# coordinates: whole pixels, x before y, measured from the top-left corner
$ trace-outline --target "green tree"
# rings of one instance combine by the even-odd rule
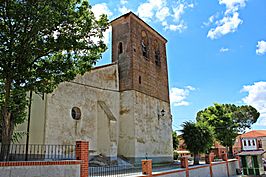
[[[173,145],[173,149],[176,150],[178,148],[179,144],[179,139],[177,134],[176,131],[172,131]]]
[[[208,125],[206,123],[200,122],[195,123],[190,121],[187,121],[182,124],[183,129],[181,130],[182,134],[181,136],[184,141],[185,145],[186,143],[187,148],[194,156],[194,165],[198,165],[199,163],[199,155],[200,153],[204,153],[210,149],[213,144],[214,137],[212,128]]]
[[[239,133],[243,132],[248,128],[250,128],[252,124],[256,122],[260,114],[256,109],[251,106],[237,106],[233,104],[219,104],[215,103],[214,106],[211,106],[205,109],[198,112],[197,114],[197,118],[196,118],[198,122],[205,122],[207,123],[214,128],[215,138],[224,146],[229,147],[229,156],[232,156],[232,147],[235,141],[235,139],[238,134]]]
[[[26,94],[29,90],[38,93],[51,93],[57,86],[61,82],[72,80],[78,74],[83,74],[91,68],[101,56],[107,47],[102,40],[104,31],[108,28],[108,20],[106,15],[102,15],[99,19],[96,19],[87,0],[59,0],[45,1],[23,0],[3,0],[0,4],[0,81],[0,102],[2,119],[1,124],[2,144],[10,144],[11,139],[15,125],[22,122],[25,118],[26,99]],[[8,155],[2,151],[1,157],[5,159]]]

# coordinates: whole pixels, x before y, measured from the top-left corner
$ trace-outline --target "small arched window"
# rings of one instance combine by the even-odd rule
[[[141,34],[142,36],[141,46],[142,48],[142,53],[144,57],[148,58],[148,37],[146,32],[144,31],[143,30]]]
[[[123,52],[123,46],[122,42],[119,42],[118,49],[118,54],[122,54]]]

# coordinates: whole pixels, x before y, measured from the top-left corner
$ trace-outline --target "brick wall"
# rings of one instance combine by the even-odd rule
[[[154,97],[164,101],[169,102],[168,76],[166,54],[166,40],[153,29],[133,14],[128,15],[120,17],[119,19],[112,23],[112,61],[114,62],[118,61],[119,71],[119,77],[120,91],[131,90],[136,90],[143,93]],[[142,34],[143,30],[147,35],[147,41],[148,57],[143,56],[142,51],[142,39],[143,41]],[[160,66],[156,65],[155,60],[155,51],[159,49],[160,53]],[[120,41],[123,46],[123,53],[119,54],[119,46]]]
[[[142,172],[143,174],[148,176],[152,176],[152,160],[142,160]]]
[[[89,147],[89,143],[84,141],[77,141],[76,144],[76,158],[77,160],[81,160],[82,162],[81,167],[80,165],[80,170],[81,174],[80,177],[88,177],[88,157]]]

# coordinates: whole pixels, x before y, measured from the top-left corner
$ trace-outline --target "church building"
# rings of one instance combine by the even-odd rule
[[[111,22],[112,30],[112,63],[94,68],[83,75],[78,75],[73,81],[61,83],[53,93],[49,94],[45,94],[43,98],[38,95],[34,95],[32,104],[30,128],[29,140],[30,144],[75,144],[75,140],[82,140],[89,141],[89,148],[92,155],[102,154],[115,160],[118,155],[122,155],[135,163],[139,163],[141,159],[148,158],[153,160],[153,162],[171,162],[173,150],[172,141],[172,121],[170,108],[168,78],[166,51],[166,46],[167,40],[161,35],[132,12],[130,12],[115,19]],[[26,129],[27,121],[24,128]]]

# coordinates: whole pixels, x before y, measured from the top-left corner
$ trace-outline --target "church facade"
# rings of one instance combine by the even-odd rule
[[[53,93],[47,94],[42,98],[34,94],[31,114],[30,135],[30,144],[72,144],[77,140],[84,140],[89,141],[91,155],[103,154],[115,160],[118,154],[128,158],[133,162],[137,163],[144,158],[149,158],[156,162],[168,162],[172,161],[172,122],[169,98],[168,77],[166,51],[166,39],[157,32],[133,13],[131,12],[119,17],[111,22],[112,30],[112,63],[107,65],[96,67],[86,73],[82,76],[77,76],[73,81],[61,83]]]

